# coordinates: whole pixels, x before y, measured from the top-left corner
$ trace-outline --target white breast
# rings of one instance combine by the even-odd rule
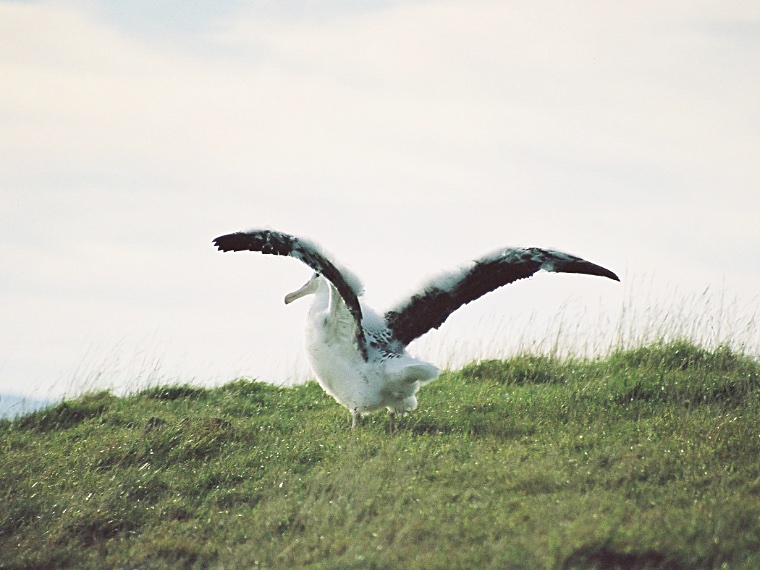
[[[415,394],[422,384],[435,378],[440,371],[434,366],[401,353],[389,359],[376,350],[371,350],[368,362],[363,359],[355,344],[356,322],[346,308],[337,292],[325,281],[316,293],[316,297],[309,316],[306,332],[306,349],[311,366],[322,388],[338,402],[353,412],[369,412],[386,407],[394,411],[405,412],[415,409],[417,404]]]

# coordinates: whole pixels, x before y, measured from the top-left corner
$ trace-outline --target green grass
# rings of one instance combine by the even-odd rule
[[[399,421],[393,433],[386,415],[373,415],[351,432],[349,413],[328,398],[314,382],[290,389],[242,380],[214,389],[185,386],[156,387],[125,397],[95,392],[13,420],[0,420],[0,568],[447,568],[731,568],[760,569],[760,363],[729,349],[706,350],[685,341],[618,351],[600,360],[521,355],[502,361],[482,361],[445,374],[420,392],[420,409]]]

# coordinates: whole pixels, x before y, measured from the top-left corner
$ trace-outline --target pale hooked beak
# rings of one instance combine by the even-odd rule
[[[318,282],[319,275],[315,274],[309,281],[296,291],[287,294],[284,299],[285,304],[289,304],[294,301],[304,296],[315,293],[318,287],[319,281]]]

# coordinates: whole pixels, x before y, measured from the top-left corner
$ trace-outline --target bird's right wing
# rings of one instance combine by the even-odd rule
[[[396,339],[405,345],[432,329],[437,328],[458,308],[502,286],[531,276],[541,269],[551,272],[580,273],[605,277],[618,281],[618,276],[605,268],[572,255],[552,250],[536,248],[505,248],[482,258],[462,270],[444,275],[430,282],[419,292],[385,314],[386,324],[393,332]]]
[[[238,232],[217,237],[212,241],[222,252],[247,250],[272,255],[291,256],[302,262],[331,282],[340,295],[356,324],[356,341],[358,349],[366,361],[367,355],[366,341],[362,327],[362,311],[358,298],[361,293],[361,285],[358,279],[344,268],[340,268],[323,253],[319,247],[307,240],[274,230],[253,230],[245,232]]]

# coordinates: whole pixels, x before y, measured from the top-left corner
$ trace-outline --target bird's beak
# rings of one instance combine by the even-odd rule
[[[287,294],[284,299],[285,304],[289,304],[294,301],[302,297],[315,292],[317,288],[318,280],[314,278],[312,278],[305,284],[302,287],[295,291]]]

